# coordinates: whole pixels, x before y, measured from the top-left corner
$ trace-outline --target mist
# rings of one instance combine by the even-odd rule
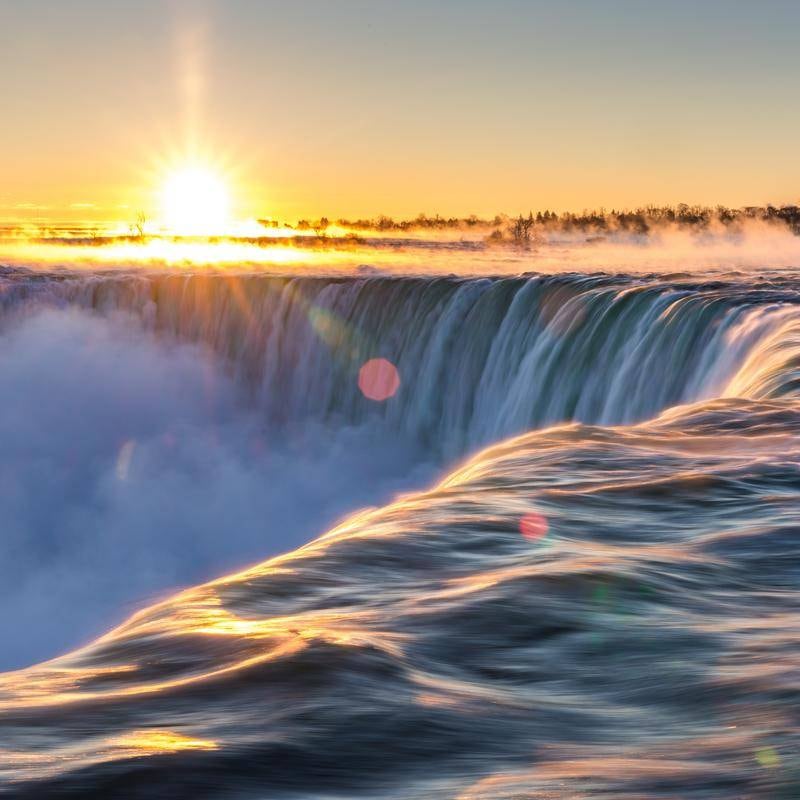
[[[84,238],[0,238],[0,264],[48,270],[65,265],[77,269],[172,269],[189,265],[293,275],[350,275],[368,270],[397,275],[514,275],[526,272],[554,273],[568,271],[681,272],[780,269],[800,264],[800,237],[789,226],[756,219],[740,219],[734,226],[712,222],[703,226],[683,226],[666,222],[652,227],[646,234],[613,229],[600,233],[543,229],[528,246],[520,247],[507,240],[493,241],[489,227],[404,232],[358,238],[316,236],[252,239],[234,238],[211,241],[129,237]]]
[[[123,314],[105,318],[72,309],[39,311],[16,320],[0,336],[0,506],[3,510],[0,543],[0,669],[12,669],[54,656],[90,640],[137,609],[183,586],[209,579],[291,549],[316,537],[349,511],[390,500],[396,492],[423,486],[436,472],[420,449],[375,424],[337,430],[312,423],[295,433],[268,430],[213,355],[196,346],[161,342]]]

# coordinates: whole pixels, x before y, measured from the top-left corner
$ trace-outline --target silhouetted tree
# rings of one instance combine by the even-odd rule
[[[129,226],[133,235],[139,238],[143,238],[145,234],[145,228],[147,220],[145,213],[141,210],[137,215],[136,220]]]
[[[529,212],[528,218],[524,217],[520,214],[518,218],[513,223],[510,230],[512,236],[515,243],[524,246],[528,246],[531,242],[533,227],[535,221],[532,212]]]

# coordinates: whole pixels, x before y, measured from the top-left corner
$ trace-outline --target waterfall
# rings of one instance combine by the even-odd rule
[[[497,279],[357,277],[353,278],[285,277],[215,273],[41,275],[6,273],[2,298],[6,312],[30,301],[76,305],[100,313],[131,312],[159,335],[204,344],[224,360],[272,426],[299,423],[309,419],[357,424],[375,415],[451,458],[514,433],[568,420],[611,425],[647,420],[673,405],[730,395],[762,397],[789,390],[800,315],[790,296],[716,284],[703,286],[610,276],[539,276]],[[371,358],[385,358],[397,367],[401,385],[395,396],[380,404],[363,396],[358,385],[359,368]]]

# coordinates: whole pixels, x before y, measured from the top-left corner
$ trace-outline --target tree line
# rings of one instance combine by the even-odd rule
[[[499,214],[491,218],[481,218],[476,215],[460,217],[420,214],[410,219],[396,219],[385,215],[369,218],[331,220],[325,216],[317,220],[301,220],[294,225],[286,226],[303,231],[310,230],[323,237],[332,225],[352,232],[406,233],[414,231],[428,231],[489,229],[488,240],[524,243],[535,241],[539,234],[559,232],[579,232],[589,235],[600,235],[613,232],[645,234],[666,225],[698,229],[719,225],[733,228],[742,223],[753,220],[784,225],[795,234],[800,235],[800,205],[773,205],[732,208],[720,205],[714,206],[679,204],[674,206],[660,206],[650,205],[632,209],[586,210],[579,213],[545,210],[512,216]],[[264,224],[275,224],[265,219]]]

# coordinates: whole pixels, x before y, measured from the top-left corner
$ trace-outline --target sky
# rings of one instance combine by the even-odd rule
[[[188,157],[211,164],[230,181],[237,215],[294,219],[304,217],[413,216],[420,212],[458,215],[686,202],[734,205],[796,202],[800,195],[800,161],[797,157],[800,4],[795,2],[568,0],[557,3],[534,0],[363,0],[276,2],[269,0],[0,0],[0,74],[3,120],[0,130],[0,219],[124,219],[152,213],[165,172]]]

